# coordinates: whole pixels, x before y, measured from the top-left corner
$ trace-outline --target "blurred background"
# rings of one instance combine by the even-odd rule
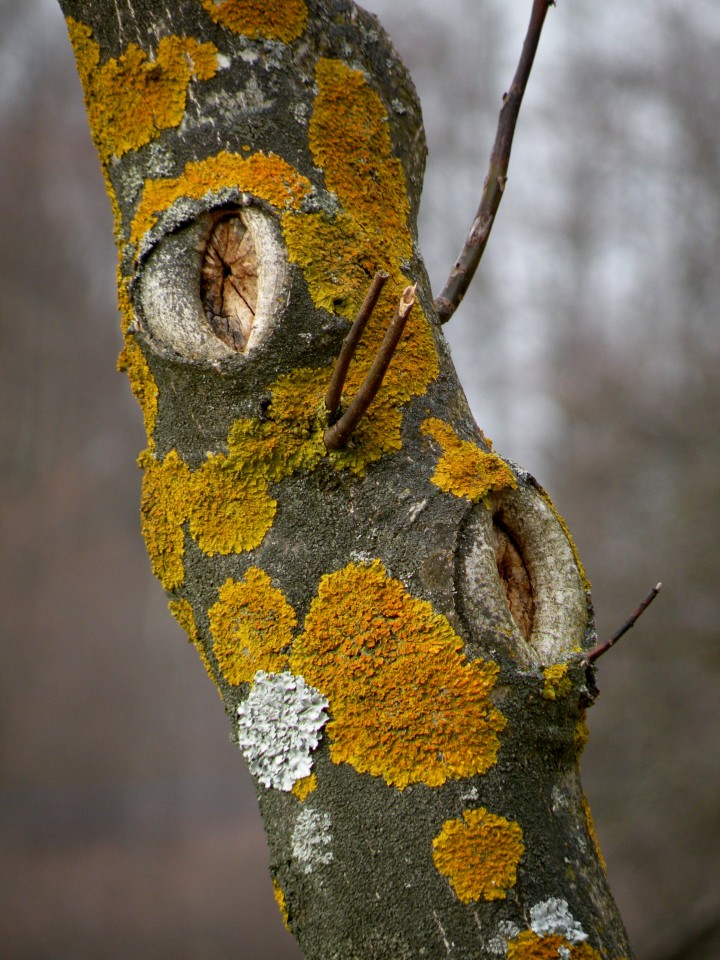
[[[664,591],[628,637],[599,663],[600,700],[592,711],[583,772],[611,882],[640,960],[716,960],[720,955],[720,440],[720,9],[715,0],[576,1],[551,9],[520,121],[504,202],[474,289],[446,330],[477,419],[501,452],[529,468],[549,490],[570,525],[593,583],[600,638],[609,637],[659,579]],[[0,632],[0,955],[17,960],[168,958],[175,960],[291,960],[300,956],[272,900],[263,833],[251,787],[213,686],[172,618],[146,558],[138,523],[139,475],[134,462],[144,440],[139,412],[114,364],[121,340],[115,302],[112,224],[62,17],[52,0],[0,0]],[[380,16],[413,74],[423,103],[430,151],[420,235],[434,289],[438,293],[475,212],[500,105],[520,49],[531,0],[376,0],[365,4]]]

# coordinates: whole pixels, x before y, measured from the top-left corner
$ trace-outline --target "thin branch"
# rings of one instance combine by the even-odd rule
[[[554,0],[533,0],[531,16],[521,55],[509,92],[504,95],[494,143],[490,157],[488,171],[483,187],[480,203],[462,251],[451,271],[445,286],[435,301],[436,312],[441,323],[447,322],[460,304],[473,278],[486,246],[505,187],[513,139],[520,108],[534,60],[548,8],[554,4]]]
[[[369,371],[363,383],[347,409],[336,423],[325,431],[324,438],[325,445],[328,450],[339,449],[347,443],[353,431],[375,397],[401,338],[409,315],[415,302],[416,284],[405,288],[399,302],[397,310],[390,324]]]
[[[631,629],[642,614],[659,593],[662,587],[662,583],[658,583],[645,598],[639,606],[623,625],[617,630],[609,640],[593,649],[587,656],[588,662],[593,662],[606,652],[627,632]]]
[[[389,274],[377,271],[364,301],[350,330],[344,340],[333,371],[332,377],[325,396],[325,404],[331,419],[339,407],[343,388],[350,363],[355,353],[363,332],[376,304],[383,286],[389,278]]]

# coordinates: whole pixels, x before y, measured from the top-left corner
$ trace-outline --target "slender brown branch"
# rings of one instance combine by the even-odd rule
[[[606,652],[627,632],[631,629],[642,614],[659,593],[662,587],[662,583],[658,583],[645,598],[639,606],[628,619],[613,635],[610,639],[592,650],[587,656],[588,662],[593,662]]]
[[[484,252],[505,187],[513,139],[520,108],[534,60],[548,8],[554,4],[554,0],[534,0],[529,24],[518,65],[509,92],[504,95],[494,143],[490,157],[488,171],[484,184],[479,206],[464,246],[448,277],[445,287],[435,301],[436,312],[441,323],[447,322],[460,304],[472,280]]]
[[[336,423],[325,431],[324,438],[325,445],[328,450],[339,449],[347,443],[355,428],[377,393],[403,333],[408,317],[415,302],[416,285],[406,287],[399,301],[397,310],[390,324],[369,371],[363,383],[347,409]]]
[[[389,278],[389,274],[377,271],[365,299],[350,330],[344,340],[334,368],[330,383],[325,396],[325,404],[331,418],[339,407],[343,388],[347,375],[349,365],[355,353],[365,327],[373,311],[384,285]]]

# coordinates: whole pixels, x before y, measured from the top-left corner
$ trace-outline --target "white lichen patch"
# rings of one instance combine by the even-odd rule
[[[253,688],[247,698],[238,708],[238,743],[252,772],[264,786],[290,792],[295,782],[310,775],[312,768],[312,752],[320,741],[322,728],[327,721],[328,701],[301,677],[288,672],[274,674],[259,670],[255,675]]]
[[[556,898],[551,898],[537,904],[530,910],[531,929],[540,936],[559,935],[572,944],[580,944],[588,938],[579,922],[574,919],[565,900]]]
[[[300,811],[293,831],[292,844],[292,853],[303,873],[310,874],[316,867],[330,864],[334,858],[330,848],[332,843],[331,820],[329,813],[315,811],[309,808],[305,808]]]
[[[501,921],[497,928],[498,932],[496,936],[490,939],[488,943],[488,950],[492,953],[498,956],[505,957],[507,950],[507,942],[517,936],[520,932],[520,927],[510,921]]]

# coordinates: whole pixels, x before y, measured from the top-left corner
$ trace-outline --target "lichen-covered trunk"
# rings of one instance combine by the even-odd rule
[[[185,0],[169,5],[149,0],[61,0],[85,92],[90,123],[114,207],[120,259],[118,285],[126,342],[121,361],[144,413],[148,436],[143,466],[142,525],[152,565],[218,690],[255,782],[271,850],[271,866],[279,907],[309,960],[508,957],[618,960],[631,954],[607,885],[577,773],[593,679],[583,653],[594,643],[588,589],[570,537],[547,496],[530,475],[497,456],[472,419],[434,314],[430,289],[416,246],[416,220],[425,151],[420,111],[409,76],[376,20],[347,0]],[[346,444],[326,445],[326,431],[360,390],[405,288],[414,284],[416,301],[380,390]],[[324,397],[343,340],[376,272],[389,275],[348,370],[340,410],[329,412]]]

